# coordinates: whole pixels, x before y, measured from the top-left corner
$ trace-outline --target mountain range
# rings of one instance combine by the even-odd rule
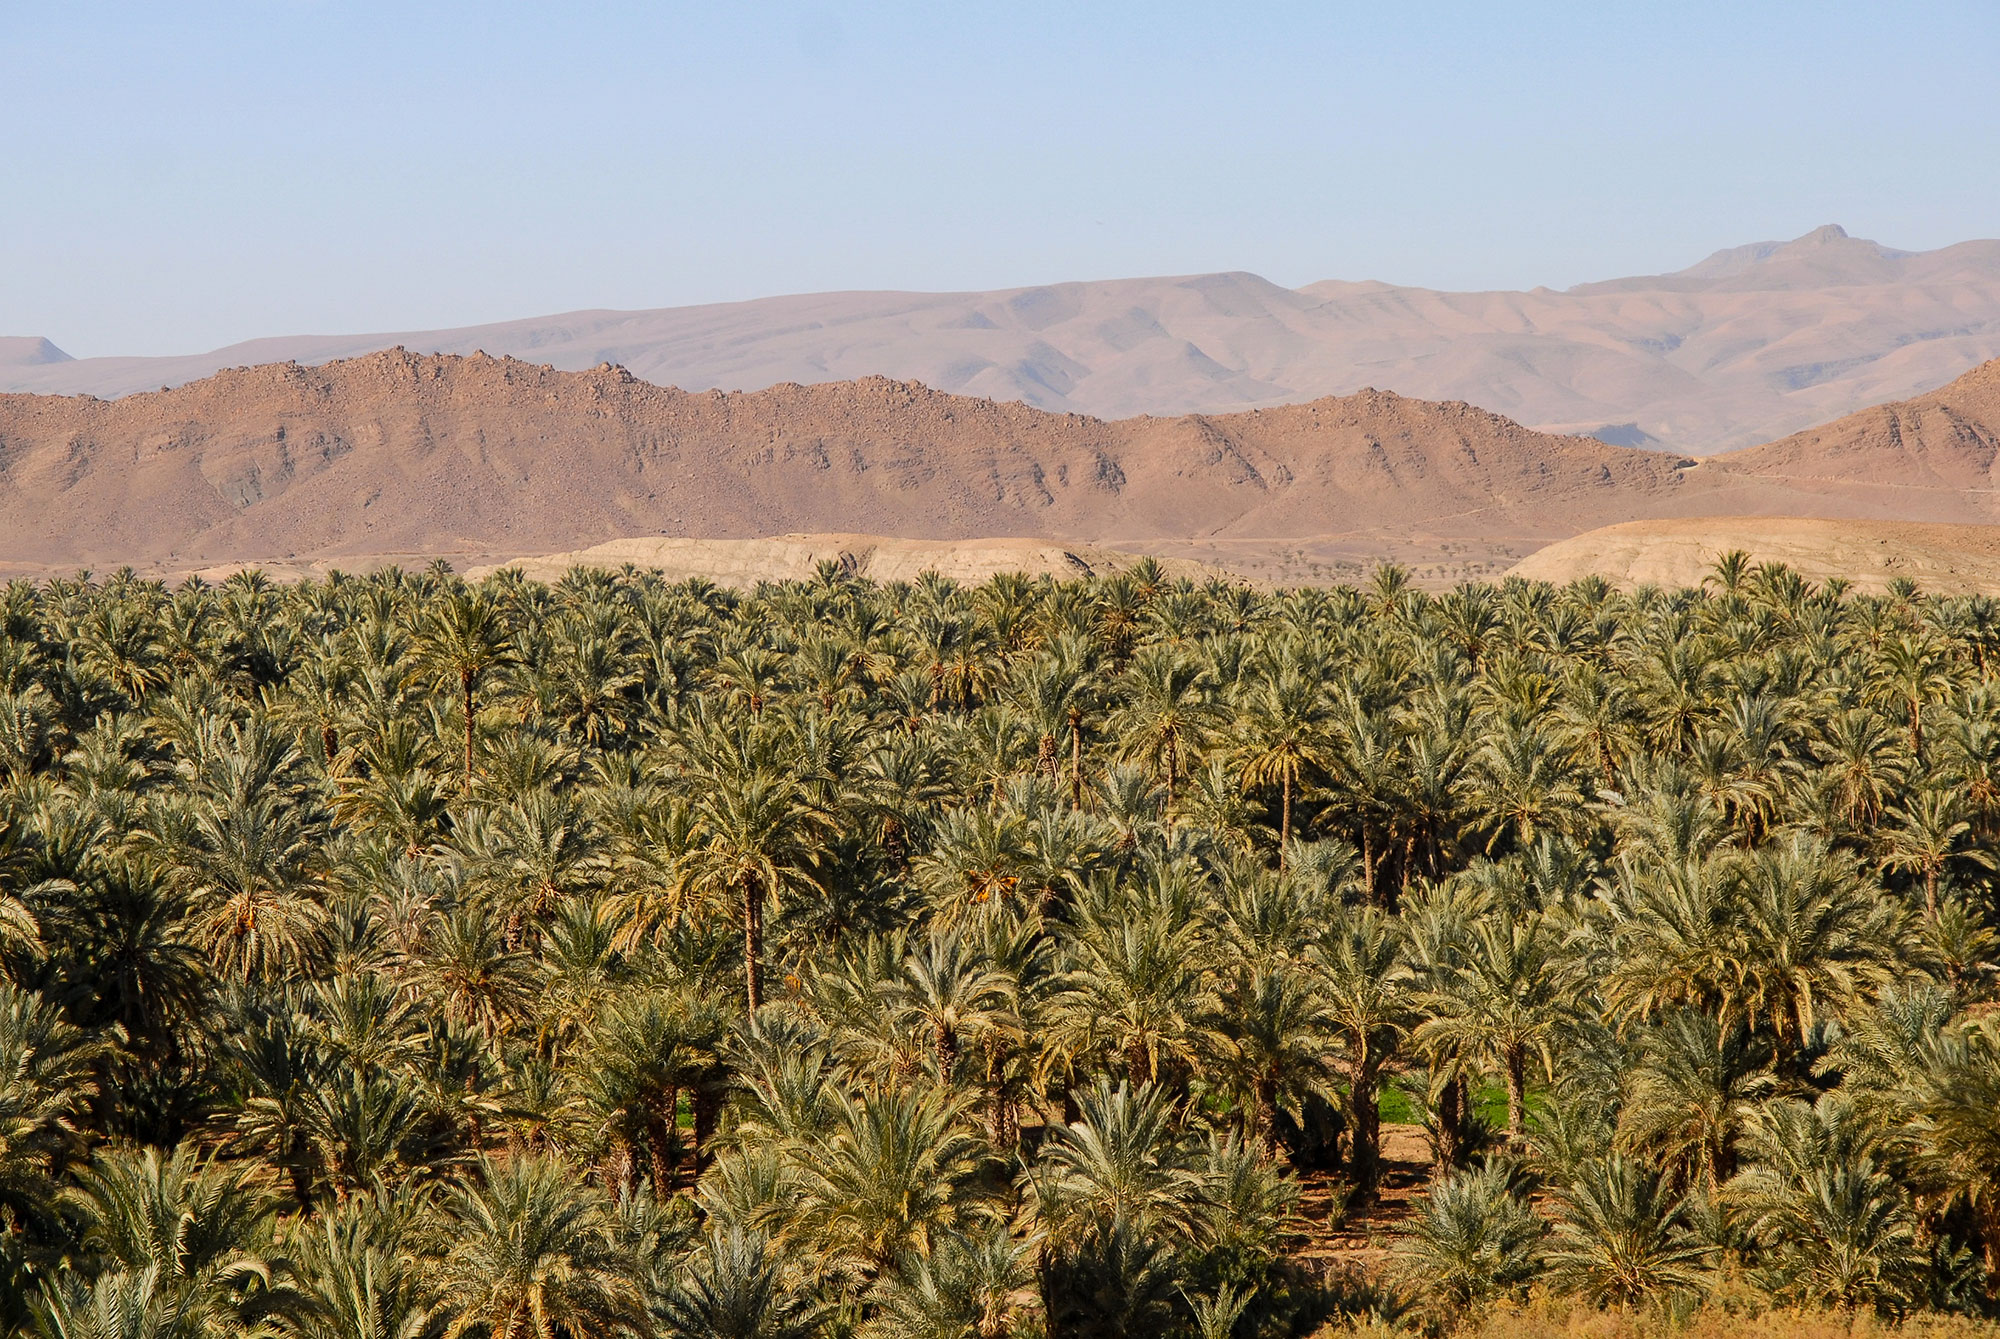
[[[1765,441],[1872,404],[1914,395],[2000,354],[2000,241],[1973,241],[1922,253],[1895,250],[1827,226],[1794,240],[1731,248],[1675,273],[1520,292],[1447,292],[1375,282],[1326,281],[1291,290],[1247,272],[1077,283],[973,293],[828,293],[646,311],[587,311],[458,329],[260,339],[199,355],[72,359],[42,337],[0,339],[0,390],[116,396],[188,383],[227,368],[283,361],[317,364],[400,345],[419,352],[509,355],[571,371],[612,362],[657,385],[744,390],[882,376],[970,396],[1101,417],[1235,412],[1382,387],[1413,398],[1469,401],[1543,430],[1700,455]]]
[[[1701,458],[1540,432],[1462,402],[1430,402],[1376,390],[1233,414],[1103,419],[963,396],[883,377],[749,392],[690,392],[653,385],[612,364],[577,373],[505,358],[422,354],[396,349],[316,366],[285,363],[223,372],[181,387],[120,397],[0,395],[0,569],[23,574],[126,565],[167,575],[235,563],[353,566],[440,556],[475,564],[649,536],[731,540],[828,531],[940,540],[1030,537],[1193,559],[1274,581],[1348,577],[1383,556],[1414,563],[1433,582],[1497,572],[1536,547],[1600,526],[1653,517],[1772,515],[1989,523],[2000,517],[2000,359],[1913,400],[1874,408],[1763,446]]]

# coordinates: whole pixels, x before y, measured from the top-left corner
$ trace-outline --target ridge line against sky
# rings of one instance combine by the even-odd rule
[[[1654,10],[1569,3],[1437,4],[1390,14],[1351,4],[1009,6],[780,3],[734,9],[678,4],[388,4],[378,0],[194,0],[178,5],[0,3],[0,81],[10,89],[11,137],[0,175],[0,335],[45,335],[75,357],[171,353],[288,332],[450,328],[595,307],[635,310],[834,290],[974,291],[1130,275],[1249,270],[1284,286],[1367,278],[1439,289],[1533,289],[1681,269],[1722,246],[1798,235],[1829,220],[1895,247],[1921,251],[2000,232],[2000,113],[1988,94],[2000,36],[1990,3],[1690,3]]]

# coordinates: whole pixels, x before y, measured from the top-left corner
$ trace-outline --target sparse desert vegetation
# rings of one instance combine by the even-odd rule
[[[1353,587],[1272,591],[1171,577],[1148,560],[1106,577],[871,584],[828,562],[811,579],[738,591],[631,570],[468,582],[443,567],[274,585],[255,573],[171,588],[130,575],[9,585],[0,614],[0,1333],[94,1339],[217,1336],[1269,1336],[1309,1334],[1955,1336],[1988,1335],[2000,1292],[2000,689],[2000,602],[1895,587],[1865,596],[1728,554],[1699,588],[1620,593],[1601,580],[1420,590],[1392,567]]]

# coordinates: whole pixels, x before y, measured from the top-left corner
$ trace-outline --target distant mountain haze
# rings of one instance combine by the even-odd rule
[[[0,390],[117,396],[193,381],[223,368],[291,360],[312,365],[399,345],[421,352],[503,354],[572,371],[612,362],[659,386],[752,390],[881,375],[960,394],[1102,417],[1231,412],[1380,388],[1418,399],[1466,401],[1542,429],[1700,455],[1765,441],[1868,405],[1918,394],[2000,354],[2000,241],[1972,241],[1930,252],[1901,252],[1827,226],[1798,239],[1726,249],[1681,272],[1586,284],[1564,291],[1455,293],[1369,282],[1324,281],[1293,291],[1247,273],[1073,283],[982,293],[827,293],[641,312],[591,311],[451,330],[267,338],[185,357],[69,359],[41,338],[0,340]]]
[[[1644,518],[1764,515],[1987,523],[2000,519],[2000,360],[1910,402],[1878,407],[1765,446],[1703,459],[1538,432],[1463,402],[1428,402],[1379,391],[1225,415],[1101,419],[949,394],[885,377],[733,394],[662,389],[609,365],[579,374],[504,358],[426,355],[397,349],[319,366],[265,365],[120,399],[0,394],[0,570],[29,574],[126,565],[166,575],[237,563],[366,565],[439,556],[481,564],[650,536],[729,540],[831,532],[943,541],[1021,537],[1185,558],[1276,581],[1353,576],[1340,566],[1389,556],[1425,561],[1433,581],[1498,572],[1529,551],[1593,528]]]

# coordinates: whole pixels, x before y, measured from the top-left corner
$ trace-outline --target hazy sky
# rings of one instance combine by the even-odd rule
[[[185,352],[265,334],[420,329],[599,306],[638,308],[838,288],[985,288],[1084,278],[1247,268],[1284,284],[1361,277],[1441,287],[1528,287],[1679,268],[1724,245],[1796,235],[1826,221],[1907,249],[2000,234],[2000,3],[1591,0],[1587,3],[1139,3],[928,0],[924,3],[375,3],[369,0],[0,1],[0,334],[44,334],[75,355]]]

